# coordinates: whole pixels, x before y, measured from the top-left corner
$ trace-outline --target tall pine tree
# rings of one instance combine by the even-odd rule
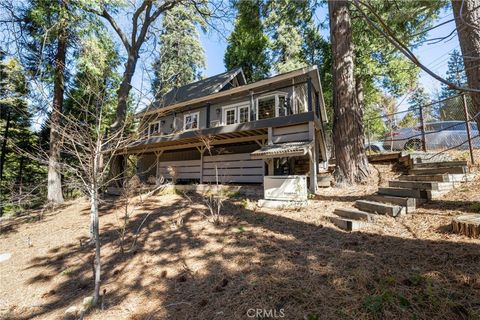
[[[37,135],[31,130],[31,119],[32,115],[27,104],[27,84],[25,72],[16,59],[6,59],[5,55],[0,51],[0,164],[0,215],[6,212],[12,213],[14,211],[12,195],[17,194],[22,194],[26,184],[31,187],[27,189],[37,189],[38,182],[44,174],[39,164],[27,155],[33,153],[38,139]],[[23,206],[31,205],[25,198],[22,202]]]
[[[196,26],[205,27],[204,21],[200,18],[191,4],[178,5],[166,12],[162,20],[162,30],[159,36],[159,48],[158,56],[153,64],[155,76],[153,83],[153,89],[156,96],[160,96],[166,93],[172,89],[192,82],[201,78],[201,73],[205,66],[205,53],[199,39],[199,33]]]
[[[459,92],[451,89],[446,84],[442,84],[440,93],[438,98],[443,101],[435,105],[435,110],[437,118],[443,120],[463,120],[463,97],[458,96]],[[448,68],[446,74],[446,80],[458,86],[468,86],[463,57],[459,51],[455,49],[451,54],[448,63]]]
[[[450,55],[448,62],[448,68],[446,74],[446,80],[450,82],[459,86],[464,86],[467,84],[467,80],[463,58],[459,51],[455,48]],[[459,95],[457,91],[452,90],[444,84],[442,84],[440,97],[443,99],[457,95]]]
[[[237,0],[234,7],[238,10],[234,29],[228,40],[228,44],[224,59],[225,65],[228,70],[238,67],[242,68],[248,83],[253,82],[266,78],[269,73],[269,66],[267,53],[268,43],[268,38],[264,32],[263,25],[261,18],[261,0]]]
[[[266,19],[265,21],[266,29],[271,38],[270,48],[273,61],[273,68],[278,73],[283,73],[303,67],[307,66],[303,53],[302,47],[304,42],[303,37],[306,24],[311,18],[311,12],[309,6],[309,1],[305,0],[268,0],[265,7],[265,13]]]
[[[67,57],[72,44],[73,25],[77,19],[65,0],[54,1],[44,0],[32,0],[28,5],[21,18],[25,22],[24,26],[28,36],[24,46],[27,52],[28,67],[36,76],[36,80],[53,84],[52,95],[52,109],[49,120],[50,130],[48,161],[48,189],[47,200],[61,204],[64,201],[60,168],[60,154],[61,138],[56,129],[61,125],[60,121],[63,110],[63,106],[66,81],[66,71]]]

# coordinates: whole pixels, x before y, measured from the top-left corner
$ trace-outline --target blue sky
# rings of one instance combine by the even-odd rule
[[[233,21],[222,25],[222,33],[212,30],[207,33],[200,32],[200,39],[205,51],[206,59],[206,69],[203,74],[207,77],[224,72],[225,68],[223,61],[224,54],[227,46],[227,39],[229,34],[233,28]],[[430,42],[425,42],[413,51],[422,63],[441,76],[444,76],[447,70],[447,63],[450,55],[454,49],[459,49],[458,39],[454,31],[452,35],[446,39],[436,43]],[[152,60],[153,56],[148,57],[142,56],[139,61],[135,75],[132,84],[134,88],[133,92],[138,94],[140,90],[144,93],[150,89],[150,75],[143,70],[151,68]],[[433,98],[441,87],[441,83],[422,71],[419,76],[420,83]],[[432,30],[427,35],[427,39],[441,38],[450,34],[455,29],[455,21],[450,22]],[[327,21],[328,14],[327,7],[324,6],[317,9],[315,13],[315,18],[319,23]],[[434,25],[453,19],[453,14],[450,7],[440,13],[438,20],[434,22]],[[406,97],[399,97],[398,102],[403,101],[400,106],[399,110],[405,110],[408,106]],[[328,23],[322,23],[326,28],[321,30],[322,35],[328,40],[329,36]],[[144,96],[142,100],[141,104],[149,104],[151,97]]]
[[[445,40],[434,44],[424,43],[414,51],[423,63],[433,71],[443,76],[446,72],[449,55],[454,49],[459,49],[458,39],[455,32],[452,36]],[[207,34],[201,34],[201,41],[205,50],[207,61],[207,67],[205,71],[205,76],[211,76],[226,71],[222,60],[227,46],[225,36],[219,34],[215,32],[211,32]],[[436,91],[440,90],[440,83],[422,71],[420,74],[420,82],[430,94],[435,94]],[[455,27],[455,22],[452,21],[444,25],[429,32],[427,38],[430,39],[444,37],[451,33]],[[439,19],[435,23],[435,25],[452,19],[453,15],[450,8],[448,11],[441,12]],[[316,13],[316,19],[319,21],[325,21],[327,14],[326,8],[320,8]],[[327,38],[329,33],[328,29],[323,29],[322,34]]]

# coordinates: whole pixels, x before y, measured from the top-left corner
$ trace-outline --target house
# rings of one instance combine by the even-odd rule
[[[313,66],[277,75],[248,85],[240,68],[189,84],[172,90],[135,116],[140,120],[140,139],[128,145],[124,152],[138,155],[137,171],[140,178],[145,181],[158,181],[170,178],[176,182],[187,181],[210,183],[218,181],[222,183],[262,183],[265,175],[308,175],[310,190],[316,191],[318,170],[326,166],[328,159],[324,128],[327,118],[317,66]]]

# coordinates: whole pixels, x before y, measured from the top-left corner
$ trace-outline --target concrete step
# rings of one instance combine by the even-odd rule
[[[406,210],[404,207],[396,205],[383,203],[379,202],[364,200],[357,200],[354,206],[363,211],[379,214],[384,214],[395,217],[401,214],[405,214]]]
[[[459,182],[472,181],[475,177],[475,173],[468,173],[466,174],[443,174],[421,175],[403,175],[398,177],[399,180],[406,181],[420,181],[451,182]]]
[[[374,220],[374,219],[373,215],[367,212],[361,211],[355,209],[345,208],[334,209],[334,214],[338,215],[338,216],[346,219],[364,221],[370,222]]]
[[[389,187],[402,188],[414,189],[425,190],[439,190],[439,182],[414,181],[408,181],[393,180],[389,181]]]
[[[433,174],[431,175],[403,175],[398,177],[399,180],[404,181],[424,181],[429,182],[433,181],[438,182],[448,182],[450,178],[449,179],[449,174]]]
[[[408,214],[413,213],[416,209],[418,205],[420,205],[426,201],[425,199],[420,199],[404,197],[400,197],[384,195],[373,195],[369,197],[369,200],[385,203],[392,204],[400,206],[405,209],[406,214]]]
[[[468,165],[467,161],[462,161],[458,160],[460,161],[451,161],[437,162],[417,163],[413,165],[413,169],[432,168],[438,168],[455,167],[459,167],[466,166]]]
[[[424,190],[412,189],[393,187],[382,187],[378,189],[378,194],[383,195],[395,196],[400,197],[417,198],[428,199],[427,194]]]
[[[369,197],[372,201],[380,202],[385,203],[389,203],[401,206],[408,207],[412,207],[414,208],[425,201],[424,199],[419,199],[408,197],[401,197],[385,195],[376,194]]]
[[[356,231],[361,229],[367,226],[369,223],[364,221],[354,220],[338,217],[330,217],[330,221],[339,228],[348,231]]]
[[[468,167],[464,166],[453,166],[455,167],[434,168],[428,168],[410,169],[409,172],[410,175],[423,175],[442,174],[446,174],[444,173],[453,174],[463,174],[468,173]]]

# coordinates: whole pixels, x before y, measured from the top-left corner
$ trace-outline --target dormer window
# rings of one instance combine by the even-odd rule
[[[198,129],[199,127],[199,112],[194,112],[196,113],[192,113],[186,114],[184,116],[184,130],[189,130]]]

